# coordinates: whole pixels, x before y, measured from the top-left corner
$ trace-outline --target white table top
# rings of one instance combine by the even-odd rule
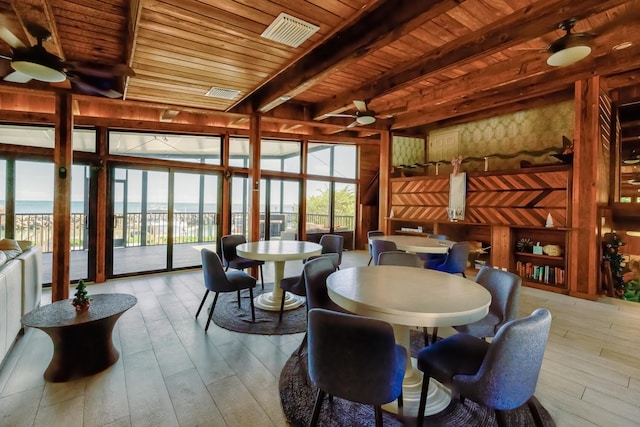
[[[240,256],[251,259],[265,261],[281,261],[301,259],[305,259],[311,256],[320,254],[322,249],[321,245],[312,242],[284,240],[271,240],[246,243],[241,244],[236,247],[236,251]]]
[[[491,297],[490,293],[482,286],[472,281],[459,276],[433,270],[410,267],[392,266],[384,265],[343,269],[331,274],[327,280],[328,295],[334,302],[350,311],[361,315],[378,318],[394,324],[426,327],[462,325],[471,323],[481,319],[488,313]]]
[[[402,250],[415,253],[419,253],[444,254],[448,252],[449,247],[455,243],[453,241],[430,238],[420,236],[398,235],[387,235],[383,236],[372,236],[370,240],[382,240],[391,241],[395,243],[399,250]]]

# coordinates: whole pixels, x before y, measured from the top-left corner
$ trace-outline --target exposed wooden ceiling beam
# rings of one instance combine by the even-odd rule
[[[64,60],[65,56],[62,49],[53,12],[50,4],[48,0],[12,0],[12,6],[25,31],[31,45],[37,44],[37,39],[31,33],[29,29],[34,24],[48,31],[51,35],[50,39],[42,43],[46,50]]]
[[[126,64],[131,67],[133,67],[133,59],[137,38],[140,19],[142,8],[142,0],[131,0],[129,4],[128,17],[128,24],[126,42]],[[127,99],[127,93],[130,76],[126,76],[122,82],[123,86],[123,100]]]
[[[255,109],[265,112],[285,101],[282,96],[291,98],[317,83],[318,81],[342,68],[346,64],[401,37],[437,16],[459,5],[465,0],[397,1],[387,0],[367,13],[353,25],[338,32],[314,49],[310,54],[306,55],[255,92],[245,101],[251,103]]]
[[[628,2],[630,0],[585,0],[578,2],[571,0],[541,0],[491,24],[491,29],[482,28],[447,44],[418,60],[396,67],[376,80],[368,83],[354,90],[348,90],[319,105],[314,117],[319,118],[336,111],[343,109],[351,103],[353,99],[372,99],[402,88],[461,63],[467,63],[489,54],[498,52],[508,47],[514,46],[548,33],[556,28],[558,24],[569,17],[582,19]]]

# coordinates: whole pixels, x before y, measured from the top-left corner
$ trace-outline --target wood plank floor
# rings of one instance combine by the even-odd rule
[[[196,321],[194,315],[203,293],[201,270],[123,279],[89,287],[89,293],[122,292],[136,294],[139,303],[121,317],[114,330],[114,342],[122,355],[117,363],[106,371],[84,379],[66,383],[45,383],[42,375],[52,355],[52,342],[42,331],[30,329],[20,338],[0,371],[0,426],[24,426],[287,426],[279,401],[278,380],[281,367],[300,342],[302,335],[264,336],[233,333],[212,324],[206,336],[203,331],[205,316]],[[536,394],[560,426],[640,426],[640,305],[606,298],[596,303],[529,288],[523,288],[520,311],[525,316],[538,307],[547,307],[553,314],[552,328]],[[351,251],[344,254],[343,267],[366,264],[369,255],[363,251]],[[287,263],[286,274],[294,274],[302,269],[300,263]],[[265,271],[266,280],[272,280],[273,271],[268,262]],[[43,303],[50,302],[50,292],[44,292]]]

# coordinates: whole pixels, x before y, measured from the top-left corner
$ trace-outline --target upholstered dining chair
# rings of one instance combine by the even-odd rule
[[[378,239],[374,239],[372,242],[372,250],[373,264],[378,266],[378,261],[379,255],[383,252],[398,251],[396,243],[391,241],[384,240]]]
[[[381,405],[398,399],[398,407],[402,410],[402,386],[406,364],[406,350],[395,342],[393,330],[390,324],[381,320],[316,308],[309,311],[308,330],[308,369],[310,379],[318,388],[310,426],[317,426],[324,398],[326,394],[355,402],[374,406],[375,422],[378,427],[383,426]]]
[[[242,257],[237,254],[236,247],[241,244],[246,243],[246,239],[244,235],[226,235],[221,237],[221,245],[223,264],[226,271],[230,268],[241,270],[254,267],[259,267],[262,289],[264,289],[264,279],[262,267],[264,265],[264,261],[254,260]]]
[[[458,332],[465,333],[484,339],[488,337],[494,337],[502,325],[509,321],[514,320],[518,317],[519,299],[522,280],[520,277],[512,273],[492,268],[488,266],[483,266],[476,276],[475,281],[487,289],[491,295],[491,301],[489,312],[486,317],[474,323],[454,327]]]
[[[381,252],[378,257],[378,265],[388,265],[405,266],[422,268],[423,266],[422,260],[420,258],[417,254],[400,251],[388,251],[384,252]]]
[[[431,268],[442,263],[446,259],[446,254],[438,254],[422,253],[418,253],[423,262],[425,268]],[[428,234],[427,237],[429,238],[441,240],[448,240],[448,236],[443,234]]]
[[[460,274],[466,278],[465,272],[467,265],[469,253],[469,243],[465,241],[455,243],[450,247],[444,261],[434,266],[426,266],[424,267],[454,274]]]
[[[211,306],[205,328],[205,332],[207,332],[217,301],[219,293],[226,292],[236,292],[238,300],[238,309],[241,305],[240,290],[249,289],[252,321],[255,321],[255,311],[253,301],[253,289],[256,285],[256,279],[241,270],[236,270],[225,272],[221,261],[217,253],[203,247],[201,252],[204,280],[206,291],[196,314],[197,319],[201,310],[210,291],[215,293],[213,304]]]
[[[279,323],[282,322],[286,292],[290,292],[296,295],[302,296],[306,296],[306,287],[304,278],[304,274],[300,274],[302,275],[287,277],[283,278],[280,282],[280,286],[282,290],[282,296],[280,306],[279,319]]]
[[[367,265],[370,265],[373,259],[372,246],[370,239],[375,236],[382,236],[386,234],[383,231],[379,230],[371,230],[373,231],[368,231],[367,235],[368,241],[368,246],[370,257],[370,258]]]
[[[335,268],[335,269],[339,269],[342,259],[343,244],[344,240],[343,236],[331,234],[325,234],[320,237],[319,243],[322,247],[321,253],[322,254],[310,257],[308,260],[314,259],[320,257],[325,257],[331,260]]]
[[[530,316],[505,323],[490,344],[469,334],[457,334],[441,340],[425,348],[418,353],[417,368],[424,372],[424,377],[418,413],[417,425],[422,427],[430,377],[435,379],[458,393],[462,401],[466,398],[495,410],[499,427],[507,425],[503,411],[515,409],[527,403],[536,425],[541,426],[542,422],[533,398],[551,325],[551,313],[546,309],[536,309]]]

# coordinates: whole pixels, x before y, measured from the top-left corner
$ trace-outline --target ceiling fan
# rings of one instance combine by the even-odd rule
[[[588,43],[597,35],[593,33],[572,33],[571,31],[577,22],[577,18],[571,18],[559,24],[559,28],[565,31],[566,34],[549,45],[547,51],[551,54],[547,60],[547,64],[551,66],[556,66],[560,67],[572,64],[581,60],[588,56],[591,52],[591,47]]]
[[[38,42],[32,46],[25,45],[6,25],[7,19],[0,13],[0,39],[4,40],[12,49],[12,56],[0,54],[0,58],[7,60],[13,71],[4,76],[3,80],[15,83],[27,83],[33,80],[51,83],[57,86],[65,82],[61,87],[70,87],[82,93],[105,96],[111,98],[121,98],[123,94],[113,88],[117,85],[117,77],[131,76],[135,73],[123,63],[112,66],[102,64],[65,61],[43,48],[43,42],[50,38],[49,31],[38,25],[29,23],[25,26],[27,30]]]
[[[368,109],[366,102],[361,100],[353,100],[353,103],[357,110],[355,114],[327,114],[327,116],[332,117],[350,117],[356,119],[346,127],[351,128],[360,125],[368,125],[373,124],[376,120],[376,115],[378,114],[373,111]]]

